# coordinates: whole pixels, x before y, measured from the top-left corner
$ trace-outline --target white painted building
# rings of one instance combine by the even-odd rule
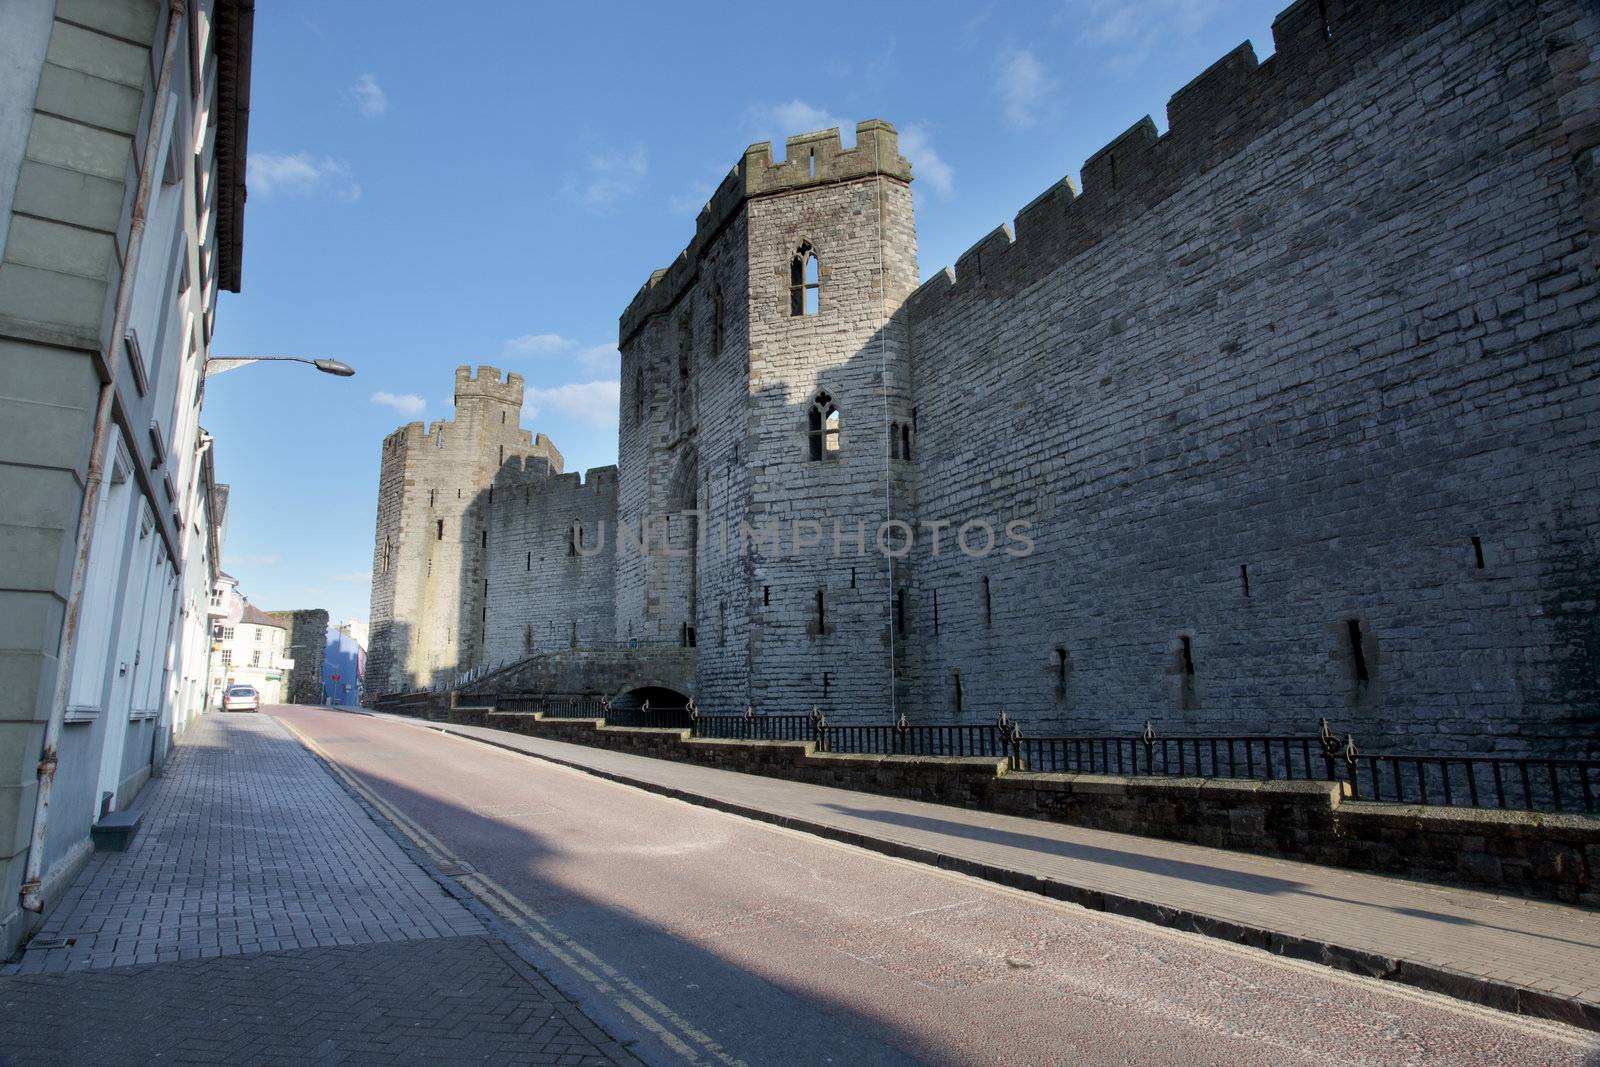
[[[295,664],[288,651],[286,628],[252,605],[245,603],[236,621],[226,618],[215,620],[213,625],[210,691],[213,695],[213,710],[220,710],[220,693],[228,685],[247,684],[257,688],[262,704],[283,703],[287,673]]]
[[[104,808],[126,808],[160,764],[171,737],[205,709],[211,590],[218,569],[222,503],[199,413],[220,291],[240,289],[253,0],[3,0],[0,4],[0,427],[0,685],[0,951],[2,959],[71,881],[91,852],[89,830]]]

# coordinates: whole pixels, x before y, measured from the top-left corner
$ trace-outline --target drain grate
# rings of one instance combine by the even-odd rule
[[[72,937],[57,937],[41,938],[35,937],[26,946],[28,950],[45,950],[67,948],[75,945],[76,939]]]

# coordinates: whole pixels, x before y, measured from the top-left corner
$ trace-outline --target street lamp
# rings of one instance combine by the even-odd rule
[[[331,359],[309,359],[300,357],[278,356],[261,356],[257,357],[213,357],[206,360],[205,376],[209,377],[261,361],[291,361],[311,365],[322,372],[341,377],[348,377],[355,374],[355,369],[340,361]]]

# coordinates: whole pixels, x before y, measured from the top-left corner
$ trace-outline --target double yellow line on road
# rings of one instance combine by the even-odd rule
[[[725,1051],[713,1038],[696,1027],[585,946],[572,938],[500,884],[453,853],[440,839],[377,794],[300,729],[281,718],[274,718],[320,759],[350,789],[395,826],[436,865],[461,872],[452,876],[482,903],[512,925],[690,1064],[717,1062],[729,1067],[748,1067],[743,1061]]]

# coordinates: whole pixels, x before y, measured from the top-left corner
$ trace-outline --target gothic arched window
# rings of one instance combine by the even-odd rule
[[[828,393],[822,392],[817,395],[812,404],[808,418],[810,459],[817,460],[835,457],[839,451],[841,422],[839,410]]]
[[[790,313],[793,317],[818,315],[820,310],[820,266],[815,252],[809,243],[804,243],[797,250],[791,262],[790,277]]]

